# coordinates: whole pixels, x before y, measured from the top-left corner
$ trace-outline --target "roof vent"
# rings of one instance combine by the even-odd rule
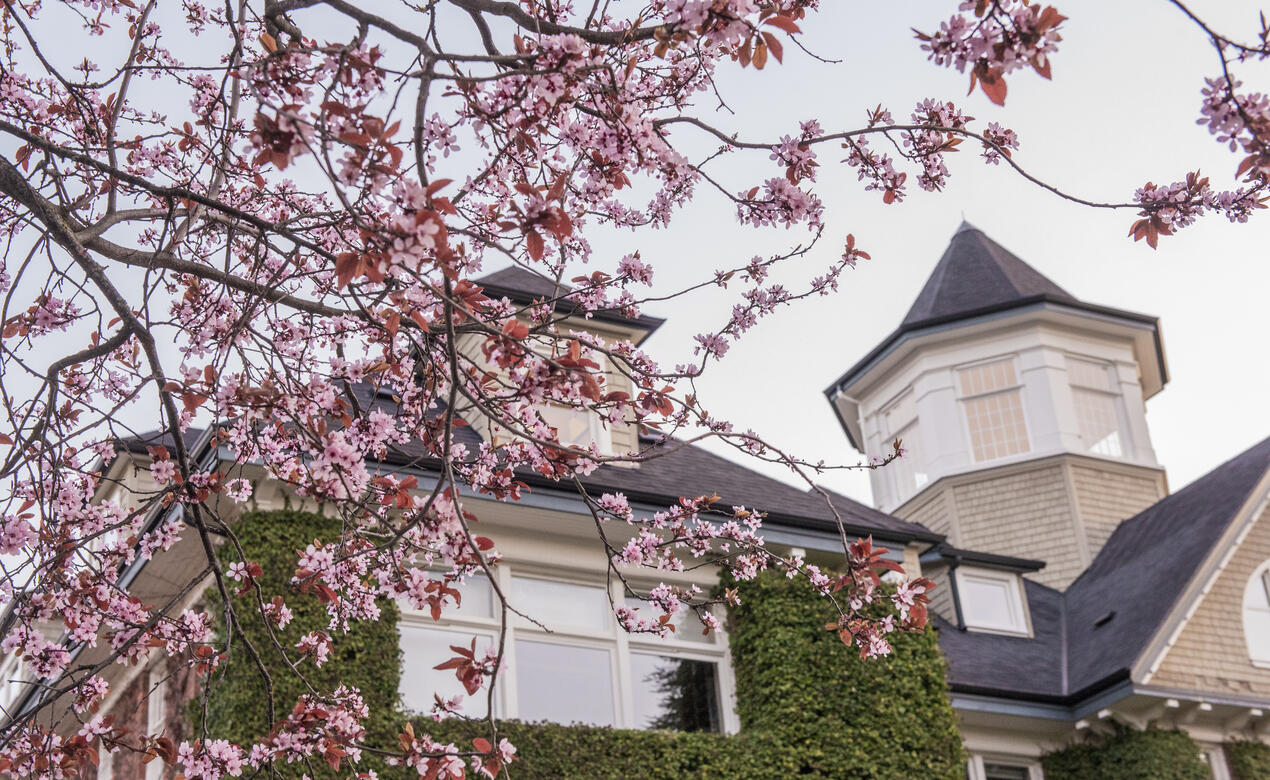
[[[1099,628],[1110,622],[1115,617],[1116,613],[1114,610],[1108,612],[1097,619],[1094,623],[1094,628]]]

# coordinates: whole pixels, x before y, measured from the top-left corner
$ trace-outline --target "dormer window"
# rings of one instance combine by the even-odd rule
[[[1013,358],[1005,358],[958,369],[959,393],[968,431],[972,454],[975,462],[983,462],[1025,453],[1031,450],[1023,407],[1022,393]]]
[[[539,408],[538,412],[546,423],[557,430],[557,437],[561,444],[581,449],[588,449],[593,441],[601,453],[610,453],[612,449],[609,429],[595,412],[585,408],[575,408],[553,403],[548,403]]]
[[[1121,421],[1120,396],[1111,365],[1104,363],[1068,356],[1067,361],[1067,371],[1080,435],[1087,451],[1096,454],[1111,457],[1122,457],[1126,455],[1126,442]]]
[[[894,460],[885,468],[891,475],[894,494],[898,500],[904,500],[927,483],[928,477],[924,465],[917,414],[913,393],[909,390],[888,406],[881,415],[882,429],[884,440],[881,444],[881,455],[889,455],[891,442],[900,439],[905,452],[904,457]]]
[[[1030,633],[1026,611],[1026,601],[1021,577],[1017,573],[963,566],[956,569],[957,593],[964,623],[968,629],[1013,634],[1026,635]]]
[[[1258,568],[1246,585],[1243,600],[1243,620],[1245,637],[1250,658],[1254,665],[1270,668],[1270,561],[1266,561]]]

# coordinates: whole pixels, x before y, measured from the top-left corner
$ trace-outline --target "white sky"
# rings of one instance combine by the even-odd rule
[[[841,464],[857,460],[821,391],[897,326],[963,217],[1082,300],[1160,316],[1172,381],[1147,407],[1156,452],[1174,490],[1269,434],[1270,355],[1265,340],[1266,305],[1270,298],[1270,210],[1239,226],[1213,216],[1163,242],[1157,252],[1126,238],[1133,213],[1096,211],[1059,200],[1002,167],[987,167],[971,149],[949,157],[953,178],[943,194],[912,190],[904,203],[885,207],[876,193],[865,193],[837,149],[823,148],[816,191],[826,200],[826,233],[820,247],[775,277],[797,291],[834,260],[848,231],[873,258],[845,276],[838,295],[800,302],[761,322],[699,381],[700,398],[716,414],[808,459]],[[984,122],[995,120],[1019,132],[1022,146],[1014,159],[1045,180],[1093,200],[1126,201],[1142,183],[1174,181],[1198,166],[1224,188],[1238,160],[1195,123],[1204,76],[1217,72],[1217,59],[1198,30],[1164,0],[1055,0],[1068,17],[1050,83],[1028,72],[1012,75],[1006,108],[993,106],[979,93],[966,98],[967,76],[928,64],[909,28],[932,30],[956,8],[955,0],[863,4],[823,0],[824,8],[804,24],[807,48],[840,64],[818,63],[786,44],[786,62],[758,72],[723,64],[717,80],[732,112],[717,110],[713,96],[701,95],[694,114],[748,140],[769,141],[797,131],[798,120],[818,118],[826,132],[861,127],[866,110],[882,102],[902,122],[922,97],[951,99]],[[731,207],[703,186],[695,203],[664,232],[589,232],[601,269],[637,248],[656,270],[654,295],[676,290],[761,254],[787,248],[807,234],[738,229]],[[708,289],[646,311],[669,319],[646,348],[667,367],[690,358],[692,335],[721,326],[740,292]],[[763,153],[728,156],[710,170],[738,192],[780,173]],[[1256,29],[1256,5],[1232,0],[1192,2],[1194,11],[1231,35]],[[822,482],[869,503],[868,474],[840,472],[824,476]],[[716,147],[695,130],[682,127],[675,136],[703,155]],[[1270,67],[1238,69],[1250,85],[1270,84]],[[443,165],[438,175],[463,178]]]
[[[951,156],[952,184],[943,194],[914,191],[901,206],[883,206],[875,193],[864,193],[836,150],[824,150],[816,189],[826,201],[827,240],[781,279],[792,287],[822,272],[839,249],[841,236],[850,231],[874,258],[847,275],[840,294],[786,307],[745,336],[701,381],[702,399],[713,412],[811,460],[852,463],[856,458],[821,391],[897,326],[963,217],[1082,300],[1159,316],[1172,380],[1147,406],[1154,447],[1174,490],[1270,434],[1270,352],[1266,345],[1267,305],[1270,301],[1270,210],[1239,226],[1213,216],[1162,242],[1158,252],[1126,238],[1133,212],[1096,211],[1059,200],[1002,168],[986,167],[971,150]],[[972,115],[1013,128],[1022,140],[1016,158],[1025,168],[1069,191],[1096,200],[1127,202],[1138,185],[1178,180],[1196,166],[1226,188],[1238,159],[1196,124],[1203,77],[1215,73],[1218,61],[1196,28],[1167,2],[1063,0],[1058,9],[1069,16],[1049,83],[1029,73],[1014,74],[1004,110],[978,94],[965,99],[968,77],[927,64],[909,28],[933,29],[956,3],[927,1],[873,4],[830,2],[806,30],[807,47],[842,64],[819,65],[787,45],[786,64],[760,73],[724,68],[720,81],[735,117],[702,100],[700,113],[752,141],[794,132],[797,120],[818,117],[827,131],[860,126],[865,109],[884,102],[901,121],[921,97],[952,99]],[[656,290],[668,289],[742,260],[783,238],[737,229],[729,209],[703,190],[698,205],[666,233],[616,236],[595,244],[619,254],[639,248],[656,269]],[[693,335],[723,323],[738,291],[701,292],[689,300],[647,311],[670,318],[646,348],[667,365],[683,360]],[[1193,10],[1230,34],[1257,28],[1257,9],[1253,4],[1211,0],[1192,4]],[[732,158],[724,176],[740,191],[772,175],[764,155]],[[867,473],[837,473],[822,482],[870,503]],[[1246,85],[1270,84],[1265,66],[1243,70]]]

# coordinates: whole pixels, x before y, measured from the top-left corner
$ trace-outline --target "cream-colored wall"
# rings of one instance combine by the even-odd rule
[[[1156,673],[1150,676],[1149,683],[1154,686],[1210,692],[1217,694],[1239,694],[1270,698],[1270,669],[1255,667],[1249,659],[1242,623],[1242,600],[1245,587],[1254,570],[1270,558],[1270,508],[1262,513],[1181,632],[1173,646],[1168,649]]]

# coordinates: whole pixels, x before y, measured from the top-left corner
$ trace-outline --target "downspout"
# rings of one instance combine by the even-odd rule
[[[949,586],[951,590],[956,621],[956,627],[962,631],[966,630],[966,626],[961,606],[955,571],[961,562],[961,557],[959,554],[953,556],[949,569]]]

